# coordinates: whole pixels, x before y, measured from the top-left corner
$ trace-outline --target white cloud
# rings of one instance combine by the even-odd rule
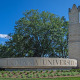
[[[6,34],[0,34],[0,38],[9,39],[11,39],[9,38],[11,37]]]

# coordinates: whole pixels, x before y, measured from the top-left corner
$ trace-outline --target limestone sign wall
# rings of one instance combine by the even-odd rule
[[[77,65],[77,60],[73,59],[69,59],[59,58],[47,58],[33,57],[28,58],[30,57],[26,58],[1,58],[0,61],[0,68],[48,68],[61,67],[76,67]]]

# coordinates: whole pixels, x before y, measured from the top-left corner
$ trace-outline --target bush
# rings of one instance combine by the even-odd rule
[[[21,75],[23,72],[20,72]]]
[[[5,77],[7,77],[7,74],[2,75]]]
[[[21,76],[22,75],[18,75],[17,78],[20,78]]]
[[[13,74],[16,74],[15,70],[14,72],[13,70]]]
[[[55,75],[52,73],[47,76],[52,77]]]
[[[57,70],[57,72],[60,72],[60,70]]]
[[[26,78],[26,75],[22,74],[22,78]]]
[[[55,71],[51,70],[50,73],[53,73]]]
[[[27,74],[29,75],[26,77],[31,78],[34,76],[32,74]]]
[[[14,75],[10,73],[9,76],[12,77]]]
[[[49,74],[45,73],[44,72],[43,77],[48,77],[48,75]]]
[[[44,71],[47,73],[48,71],[49,70]]]
[[[44,71],[41,70],[40,72],[42,73]]]
[[[1,77],[2,77],[1,73],[0,76]]]

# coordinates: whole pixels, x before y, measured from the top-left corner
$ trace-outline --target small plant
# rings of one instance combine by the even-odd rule
[[[69,72],[68,71],[67,76],[70,76],[72,74]]]
[[[36,78],[36,74],[34,74],[33,77]]]
[[[2,75],[5,77],[7,77],[7,74]]]
[[[12,77],[14,75],[10,73],[9,76]]]
[[[44,71],[47,73],[48,71],[49,70]]]
[[[35,74],[35,72],[32,73]]]
[[[10,72],[9,70],[8,74],[12,73]]]
[[[31,78],[34,76],[32,74],[27,74],[29,75],[26,77]]]
[[[38,72],[37,70],[36,73]]]
[[[61,76],[61,73],[58,73],[57,76]]]
[[[23,72],[20,72],[21,75]]]
[[[39,78],[42,76],[39,74],[36,76]]]
[[[26,78],[26,75],[22,74],[22,78]]]
[[[29,74],[29,72],[26,73]]]
[[[21,76],[22,75],[18,75],[17,78],[20,78]]]
[[[0,72],[3,74],[6,72],[2,71]]]
[[[13,70],[13,74],[16,74],[15,70],[14,72]]]
[[[16,71],[19,73],[20,73],[20,70]]]
[[[2,77],[1,73],[0,76],[1,77]]]
[[[40,72],[42,73],[44,71],[41,70]]]
[[[63,71],[62,76],[66,76],[68,74],[64,72]]]
[[[61,72],[64,72],[64,70],[61,70]]]
[[[24,72],[25,73],[26,73],[25,69]]]
[[[48,77],[48,75],[49,74],[45,73],[44,72],[43,77]]]
[[[60,70],[57,70],[57,72],[60,72]]]
[[[53,70],[51,70],[50,73],[53,73]]]
[[[55,75],[52,73],[48,75],[51,77],[53,77]]]
[[[30,73],[34,72],[32,71],[31,69]]]

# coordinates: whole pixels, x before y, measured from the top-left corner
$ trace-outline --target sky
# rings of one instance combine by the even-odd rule
[[[80,0],[0,0],[0,36],[1,34],[0,39],[0,45],[1,43],[4,44],[9,38],[9,36],[7,36],[9,33],[13,33],[14,31],[15,22],[19,20],[19,19],[23,17],[23,14],[26,10],[37,9],[41,12],[42,11],[48,11],[61,17],[64,16],[65,16],[65,17],[67,21],[69,20],[68,13],[68,9],[71,8],[72,8],[73,4],[77,4],[75,5],[78,6],[80,5]]]

